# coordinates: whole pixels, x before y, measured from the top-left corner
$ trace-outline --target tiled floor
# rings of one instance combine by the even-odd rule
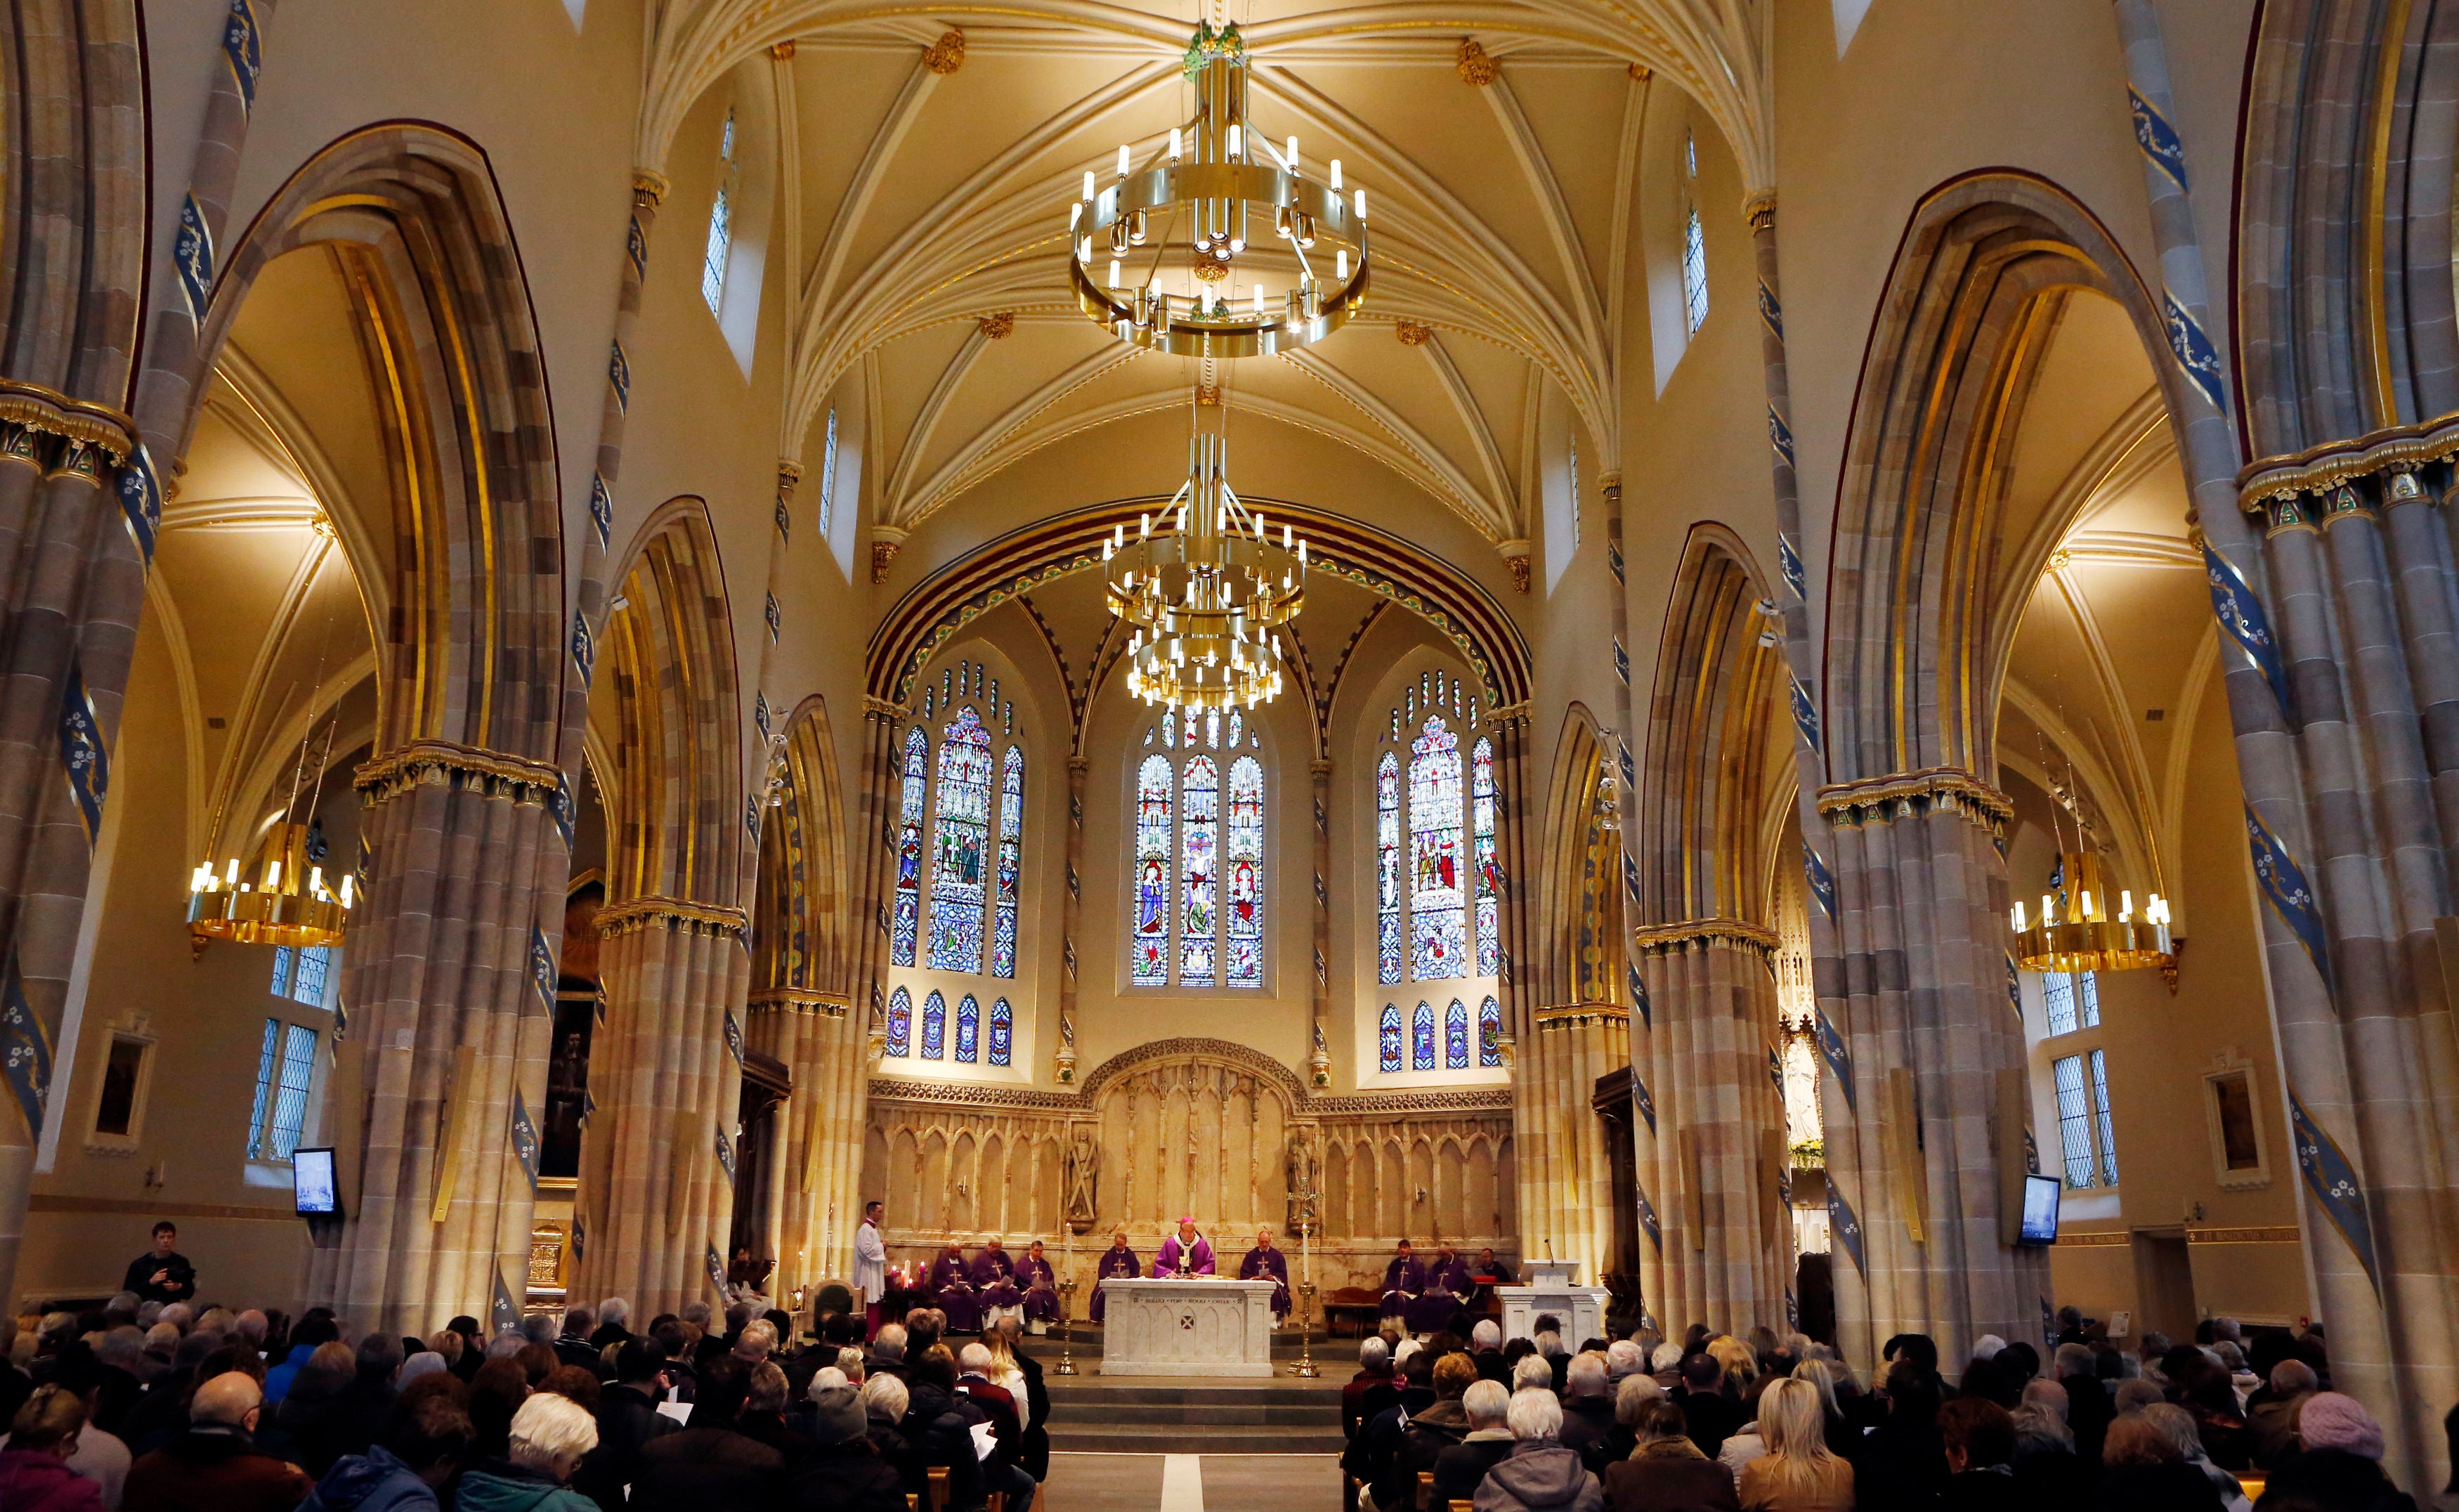
[[[1337,1457],[1326,1455],[1158,1455],[1059,1453],[1052,1456],[1051,1474],[1033,1512],[1338,1512],[1340,1479]]]

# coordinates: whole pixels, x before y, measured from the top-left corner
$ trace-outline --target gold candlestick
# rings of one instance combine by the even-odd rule
[[[1061,1329],[1061,1356],[1052,1369],[1052,1374],[1063,1376],[1072,1376],[1080,1374],[1072,1360],[1072,1294],[1078,1284],[1071,1275],[1061,1280],[1058,1285],[1062,1303]]]
[[[1310,1280],[1302,1281],[1298,1290],[1300,1298],[1301,1359],[1292,1367],[1292,1374],[1296,1376],[1312,1378],[1319,1376],[1321,1373],[1312,1362],[1311,1352],[1312,1312],[1316,1286]]]

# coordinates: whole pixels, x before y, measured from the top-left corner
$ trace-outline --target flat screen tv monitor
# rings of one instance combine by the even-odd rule
[[[332,1147],[305,1147],[294,1150],[292,1157],[296,1211],[302,1215],[331,1215],[339,1212],[334,1153]]]
[[[2059,1210],[2062,1184],[2056,1177],[2029,1173],[2026,1179],[2025,1197],[2019,1243],[2026,1246],[2048,1246],[2055,1243],[2058,1235]]]

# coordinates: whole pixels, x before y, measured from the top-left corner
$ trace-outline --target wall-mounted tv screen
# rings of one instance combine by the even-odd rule
[[[2058,1235],[2059,1210],[2062,1184],[2055,1176],[2029,1174],[2026,1179],[2024,1206],[2019,1243],[2026,1246],[2048,1246],[2055,1243]]]
[[[334,1153],[332,1147],[303,1147],[295,1150],[292,1157],[296,1211],[303,1215],[328,1215],[339,1213]]]

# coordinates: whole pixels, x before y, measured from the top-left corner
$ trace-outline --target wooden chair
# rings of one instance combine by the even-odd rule
[[[1357,1477],[1343,1472],[1341,1512],[1358,1512],[1362,1502],[1363,1483]]]
[[[2263,1495],[2267,1485],[2267,1472],[2245,1472],[2238,1474],[2238,1479],[2244,1495],[2250,1503],[2259,1502]]]
[[[1475,1507],[1473,1500],[1455,1499],[1448,1502],[1449,1512],[1475,1512]]]
[[[930,1512],[947,1512],[950,1499],[950,1468],[946,1466],[931,1466],[926,1470]]]
[[[1340,1288],[1332,1292],[1323,1307],[1329,1335],[1339,1336],[1341,1324],[1345,1319],[1353,1324],[1352,1336],[1360,1336],[1373,1329],[1379,1317],[1380,1294],[1367,1288],[1352,1286]]]
[[[1418,1473],[1414,1506],[1420,1512],[1432,1512],[1433,1492],[1435,1474],[1432,1470],[1422,1470]]]
[[[908,1512],[920,1512],[920,1495],[915,1493],[908,1493],[906,1499]]]

